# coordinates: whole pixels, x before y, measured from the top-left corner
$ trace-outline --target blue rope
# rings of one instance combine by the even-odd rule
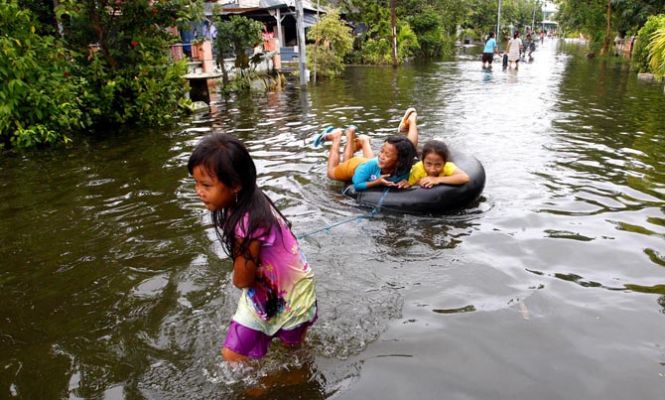
[[[371,218],[380,212],[384,202],[385,198],[389,191],[389,188],[386,188],[379,201],[377,205],[370,212],[360,215],[344,219],[340,221],[336,222],[306,233],[301,235],[296,236],[298,240],[310,236],[323,231],[329,231],[333,228],[340,225],[357,220],[363,219],[367,218],[367,219]]]
[[[384,192],[379,200],[378,204],[375,208],[374,206],[373,210],[369,212],[372,216],[379,212],[381,209],[383,205],[385,198],[389,191],[389,187],[384,190]]]

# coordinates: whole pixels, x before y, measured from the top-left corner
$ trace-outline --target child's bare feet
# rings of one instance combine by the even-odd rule
[[[398,127],[398,132],[404,132],[408,131],[409,126],[412,121],[412,114],[414,118],[417,110],[413,107],[409,107],[405,112],[404,116],[402,118]]]
[[[323,135],[324,141],[334,141],[337,139],[341,139],[343,131],[339,128],[337,128],[333,130]]]
[[[314,147],[320,147],[325,141],[330,140],[331,140],[332,137],[327,136],[335,129],[331,126],[330,126],[328,127],[327,127],[322,131],[318,134],[314,136],[312,143]]]
[[[355,135],[357,131],[357,127],[354,125],[350,125],[346,127],[345,133],[347,136],[347,138],[351,136],[355,136]]]
[[[357,151],[362,149],[365,143],[369,144],[369,136],[362,134],[364,135],[360,135],[354,140],[355,146],[355,150],[353,151]]]

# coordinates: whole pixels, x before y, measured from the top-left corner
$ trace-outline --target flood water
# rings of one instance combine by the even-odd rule
[[[343,78],[303,90],[290,86],[281,92],[229,99],[171,129],[120,132],[90,139],[77,139],[76,146],[1,156],[0,172],[0,398],[139,399],[408,399],[662,399],[665,387],[665,95],[660,85],[640,83],[620,61],[587,60],[578,45],[547,41],[519,71],[481,71],[477,48],[451,62],[393,68],[350,68]],[[219,349],[240,293],[231,283],[231,264],[222,251],[186,170],[186,159],[198,140],[211,130],[234,133],[248,145],[259,170],[260,184],[291,221],[317,277],[319,318],[303,348],[293,353],[275,344],[262,364],[233,369],[221,361]],[[437,217],[379,214],[371,218],[352,219],[366,213],[325,177],[326,148],[313,149],[309,138],[325,126],[355,124],[379,146],[409,105],[418,108],[422,139],[440,138],[459,150],[475,155],[486,168],[487,184],[479,202],[457,213]],[[327,230],[315,231],[344,220],[350,221]]]

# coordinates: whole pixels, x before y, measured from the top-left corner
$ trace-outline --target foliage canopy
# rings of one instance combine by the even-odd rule
[[[650,35],[649,50],[649,65],[653,73],[661,80],[665,74],[665,15],[660,15],[656,17],[659,21],[659,25],[655,31]]]
[[[660,15],[658,16],[653,16],[649,17],[643,27],[639,30],[633,51],[633,66],[640,72],[650,72],[650,43],[654,34],[661,28],[665,28],[665,15]]]
[[[337,9],[331,9],[323,18],[308,31],[308,39],[314,43],[307,46],[307,53],[309,67],[316,65],[317,73],[324,77],[333,77],[342,72],[344,67],[343,62],[344,57],[352,50],[353,39],[351,35],[351,29],[341,20]]]
[[[72,54],[63,47],[61,42],[50,36],[42,36],[38,34],[38,23],[30,11],[21,7],[13,1],[0,0],[0,29],[3,33],[0,37],[0,80],[5,83],[0,87],[0,135],[3,144],[24,147],[55,142],[68,139],[63,132],[86,126],[88,122],[82,115],[80,102],[77,95],[81,85],[80,80],[73,76],[69,64]]]
[[[23,147],[68,140],[67,133],[86,128],[112,127],[119,124],[155,125],[169,123],[178,109],[187,102],[184,97],[186,84],[182,77],[186,67],[184,62],[175,63],[170,60],[168,48],[179,39],[166,28],[199,17],[202,9],[200,0],[138,0],[128,1],[100,0],[60,0],[57,7],[44,6],[44,2],[30,2],[15,0],[0,0],[0,28],[4,35],[0,39],[0,73],[7,84],[0,88],[3,103],[0,107],[0,135],[4,144]],[[55,22],[60,21],[60,30]]]

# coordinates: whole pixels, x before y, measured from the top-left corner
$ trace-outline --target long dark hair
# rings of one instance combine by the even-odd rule
[[[494,32],[490,32],[488,35],[488,36],[485,43],[487,43],[490,39],[494,38],[495,34]]]
[[[384,141],[395,146],[398,153],[398,158],[393,175],[404,175],[409,173],[415,157],[416,157],[416,150],[412,142],[404,136],[400,136],[394,135],[395,136],[390,136]]]
[[[256,185],[256,167],[248,151],[241,141],[230,135],[221,133],[214,133],[204,137],[195,148],[189,159],[187,167],[191,175],[195,167],[200,166],[210,174],[214,174],[219,181],[229,187],[240,187],[237,195],[236,204],[232,207],[211,212],[216,233],[222,243],[226,254],[232,257],[242,256],[253,261],[258,265],[258,260],[252,258],[249,251],[250,236],[259,229],[265,230],[266,234],[272,229],[279,224],[275,211],[290,227],[290,223],[277,209],[274,204]],[[240,242],[236,236],[236,230],[239,226],[246,235],[246,239]]]
[[[431,140],[426,142],[422,150],[421,160],[425,161],[424,160],[427,155],[431,153],[434,153],[440,156],[443,160],[445,165],[449,158],[449,152],[448,148],[446,144],[440,141],[436,140]]]

